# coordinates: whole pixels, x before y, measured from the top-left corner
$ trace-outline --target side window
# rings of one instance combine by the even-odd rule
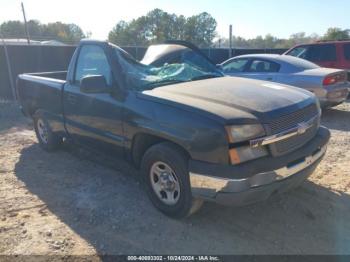
[[[76,69],[74,79],[74,83],[80,83],[81,79],[86,76],[93,75],[103,75],[105,78],[108,85],[112,85],[112,76],[111,69],[109,65],[108,61],[103,49],[101,47],[93,45],[84,45],[81,49],[79,55],[76,66]]]
[[[256,59],[254,60],[253,60],[249,67],[247,71],[250,72],[255,72],[259,73],[263,72],[265,73],[278,72],[280,68],[280,65],[276,63],[271,61],[261,60]]]
[[[303,59],[307,56],[306,55],[308,48],[307,46],[300,46],[302,47],[297,47],[293,49],[288,53],[287,53],[288,55],[300,58],[304,58]]]
[[[346,60],[350,60],[350,44],[345,44],[344,47],[344,56]]]
[[[315,62],[321,62],[332,61],[336,61],[336,48],[334,44],[325,44],[321,45],[316,45],[310,46],[310,47],[307,54],[306,59]]]
[[[244,69],[248,62],[248,59],[235,59],[223,65],[223,71],[227,73],[242,72],[243,72]]]

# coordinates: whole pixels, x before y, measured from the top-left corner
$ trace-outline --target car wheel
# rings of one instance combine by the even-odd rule
[[[183,152],[173,144],[169,143],[161,143],[153,146],[146,151],[141,163],[141,171],[145,186],[150,199],[156,208],[157,208],[166,215],[173,218],[182,218],[190,215],[199,210],[204,200],[192,198],[192,196],[187,164],[188,160]]]
[[[54,134],[51,129],[47,121],[44,117],[40,116],[34,116],[33,121],[34,119],[34,127],[37,138],[39,142],[39,144],[44,150],[49,151],[53,151],[57,149],[62,143],[62,138]]]

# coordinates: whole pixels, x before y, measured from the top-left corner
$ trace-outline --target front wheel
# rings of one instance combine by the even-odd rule
[[[57,149],[62,143],[62,138],[54,134],[51,129],[46,119],[42,116],[34,116],[33,119],[35,132],[40,145],[44,150],[49,151],[53,151]]]
[[[182,151],[174,145],[170,143],[161,143],[153,146],[146,152],[142,160],[141,167],[142,176],[150,199],[157,208],[166,215],[175,218],[182,218],[190,215],[199,210],[202,205],[203,201],[192,197],[187,165],[187,159]]]

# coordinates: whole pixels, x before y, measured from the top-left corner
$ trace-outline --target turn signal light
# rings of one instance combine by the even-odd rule
[[[239,164],[241,161],[239,156],[237,150],[233,149],[230,149],[229,152],[230,159],[232,164]]]

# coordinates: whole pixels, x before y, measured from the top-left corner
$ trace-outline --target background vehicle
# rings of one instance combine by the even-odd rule
[[[306,44],[298,45],[288,50],[285,54],[305,59],[313,62],[323,67],[332,68],[343,69],[349,71],[350,69],[350,41],[323,41],[310,44]],[[350,81],[350,71],[348,74],[348,78]]]
[[[116,155],[121,154],[139,167],[149,196],[153,204],[165,214],[174,217],[183,217],[196,211],[204,200],[237,205],[241,205],[263,200],[277,192],[283,192],[298,185],[312,173],[324,155],[330,135],[328,129],[320,126],[320,110],[316,98],[308,92],[294,87],[282,86],[278,88],[262,87],[266,82],[239,78],[225,77],[217,70],[214,64],[204,66],[191,62],[157,67],[144,65],[135,60],[120,48],[106,42],[88,40],[81,42],[73,56],[67,72],[58,72],[35,74],[23,74],[18,77],[18,95],[24,114],[33,118],[35,129],[40,145],[49,151],[59,147],[63,137],[68,137],[74,141]]]
[[[350,85],[347,81],[347,76],[345,71],[337,69],[322,68],[308,61],[294,57],[282,55],[264,54],[256,54],[252,55],[245,55],[234,57],[222,63],[221,66],[225,74],[235,76],[251,78],[281,83],[303,88],[315,94],[319,100],[322,106],[333,106],[341,103],[347,98]]]

